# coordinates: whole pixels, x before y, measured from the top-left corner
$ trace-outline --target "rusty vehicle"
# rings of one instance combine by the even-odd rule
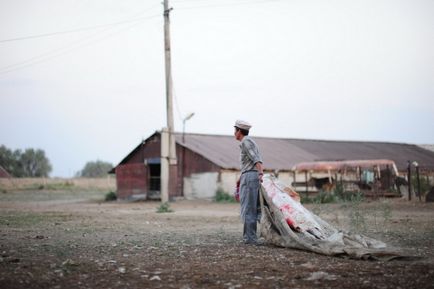
[[[294,174],[301,174],[305,176],[304,180],[293,184],[298,187],[305,185],[306,192],[325,191],[330,192],[335,190],[339,184],[342,190],[350,192],[358,191],[363,192],[365,196],[399,196],[396,192],[396,182],[399,178],[399,174],[394,161],[385,159],[375,159],[373,160],[355,160],[333,161],[301,162],[293,167]]]

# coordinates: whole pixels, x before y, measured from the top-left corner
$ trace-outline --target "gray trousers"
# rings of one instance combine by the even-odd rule
[[[249,171],[242,174],[240,180],[240,194],[241,216],[242,221],[244,222],[243,237],[244,242],[253,243],[257,241],[257,237],[256,233],[257,229],[257,223],[260,219],[259,187],[260,185],[259,179],[257,171]]]

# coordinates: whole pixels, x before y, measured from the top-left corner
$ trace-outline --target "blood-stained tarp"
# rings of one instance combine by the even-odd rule
[[[352,258],[361,259],[375,259],[388,260],[403,256],[395,249],[389,248],[384,242],[359,234],[347,232],[336,228],[332,226],[308,210],[299,202],[288,195],[286,186],[271,175],[265,175],[261,189],[261,203],[262,215],[260,225],[260,235],[264,238],[266,243],[284,247],[304,250],[326,255],[346,255]]]

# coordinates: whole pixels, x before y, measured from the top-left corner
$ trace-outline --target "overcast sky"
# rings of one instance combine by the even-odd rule
[[[172,0],[171,4],[172,61],[175,98],[175,126],[177,131],[182,131],[182,118],[192,111],[196,115],[187,122],[187,132],[217,134],[232,134],[235,119],[245,119],[253,124],[252,135],[292,138],[386,141],[425,144],[434,142],[434,0],[332,0],[328,1],[292,0]],[[88,162],[98,159],[116,164],[142,140],[166,124],[165,101],[162,0],[0,0],[0,143],[12,149],[39,148],[45,151],[53,166],[52,176],[71,177]],[[34,37],[42,34],[53,34],[45,37]]]

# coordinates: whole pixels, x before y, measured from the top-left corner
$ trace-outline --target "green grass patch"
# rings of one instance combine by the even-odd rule
[[[343,203],[350,202],[348,203],[360,202],[364,200],[364,196],[362,192],[358,191],[351,192],[349,191],[344,191],[342,187],[338,184],[334,191],[329,192],[321,191],[317,194],[313,196],[309,196],[305,194],[301,194],[301,202],[309,204],[309,203],[314,204],[337,203]]]
[[[109,192],[105,195],[105,201],[113,201],[117,200],[117,196],[115,192],[111,191]]]
[[[324,204],[327,203],[335,203],[339,202],[339,198],[333,193],[329,192],[320,191],[318,194],[312,197],[310,197],[304,194],[301,195],[301,203]]]
[[[214,198],[214,201],[220,203],[236,203],[235,197],[231,195],[226,192],[220,188],[216,191],[216,194]]]
[[[158,208],[157,206],[157,213],[169,213],[174,211],[170,208],[170,204],[168,202],[164,202],[166,203],[162,203]]]
[[[63,223],[69,221],[72,216],[63,214],[55,213],[32,213],[16,212],[12,213],[8,212],[4,214],[1,214],[0,223],[0,227],[12,227],[16,228],[23,227],[34,227],[34,226],[50,224],[54,225],[57,223]]]
[[[55,183],[51,183],[43,184],[39,185],[38,189],[41,190],[68,190],[73,188],[74,187],[74,183],[69,181],[64,181],[66,182]]]
[[[100,201],[104,200],[106,192],[100,191],[86,191],[76,190],[72,191],[54,190],[25,190],[23,191],[12,191],[5,193],[0,194],[0,202],[25,202],[23,203],[32,202],[59,201],[73,201],[77,200],[81,201],[86,200]]]

